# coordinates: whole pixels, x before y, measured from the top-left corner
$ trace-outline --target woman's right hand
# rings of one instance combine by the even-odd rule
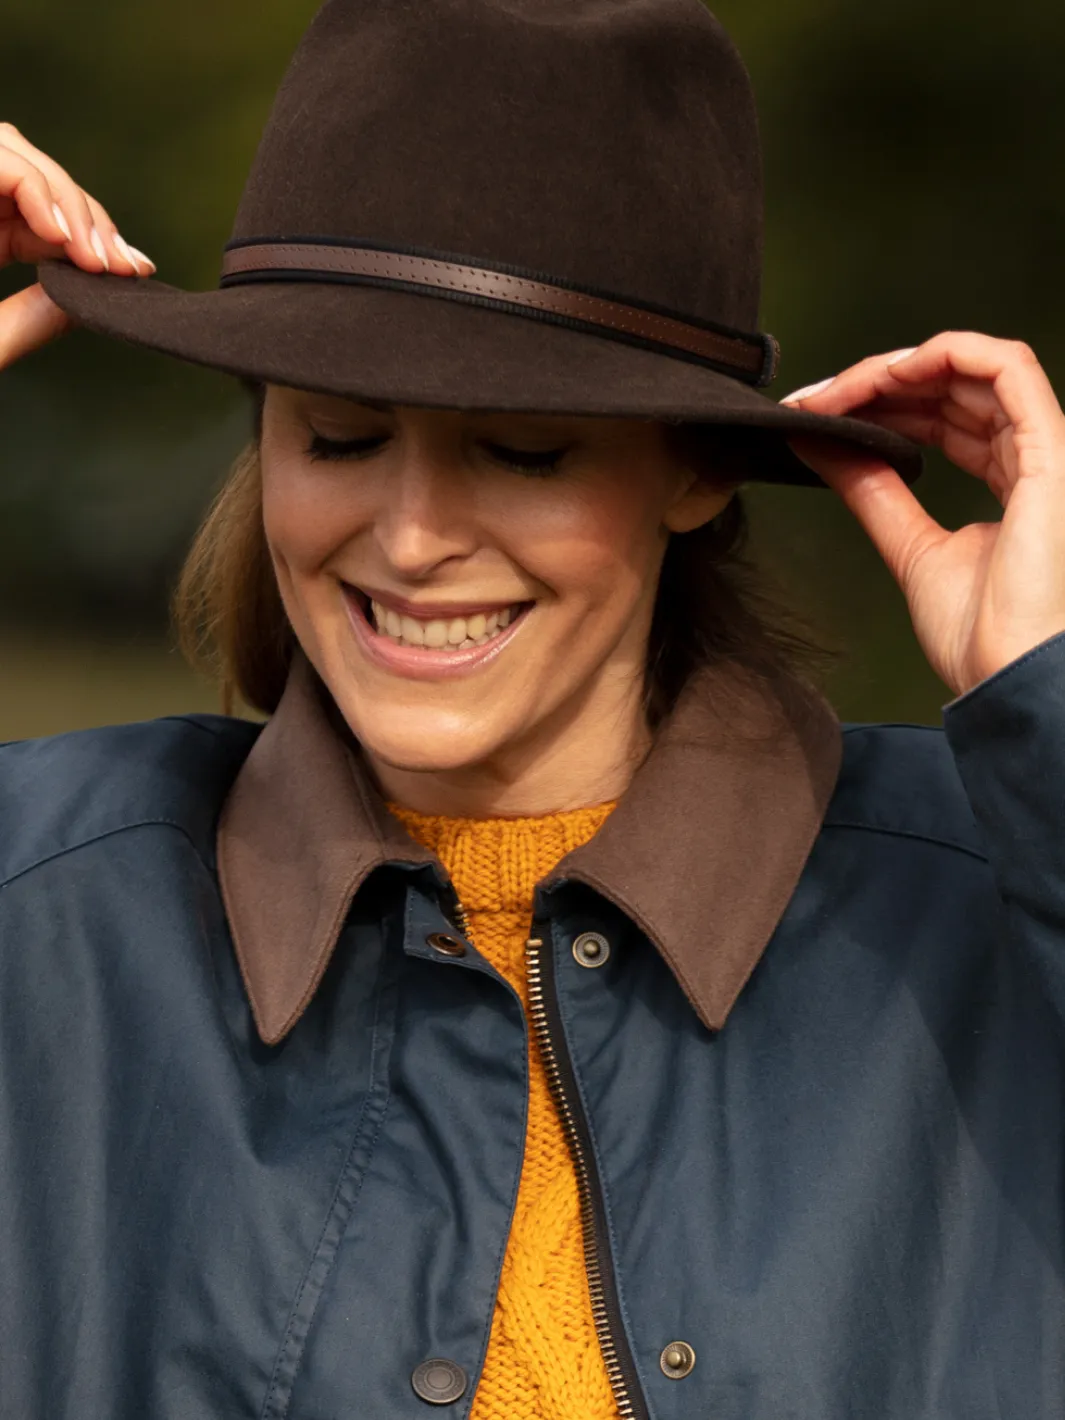
[[[14,262],[35,263],[43,259],[66,257],[87,271],[129,276],[148,276],[156,269],[150,260],[124,242],[103,206],[77,185],[59,165],[25,139],[12,125],[0,122],[0,268]],[[65,332],[70,320],[47,296],[36,282],[0,303],[0,370]]]

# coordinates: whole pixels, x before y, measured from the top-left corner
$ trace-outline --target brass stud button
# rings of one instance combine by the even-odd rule
[[[441,955],[451,958],[460,958],[466,956],[467,948],[464,942],[449,934],[443,933],[431,933],[426,940],[428,946]]]
[[[573,943],[573,954],[579,965],[588,968],[598,968],[605,964],[611,953],[610,943],[601,933],[585,932],[576,937]]]
[[[424,1362],[416,1368],[412,1376],[412,1387],[421,1400],[433,1405],[448,1405],[461,1398],[468,1388],[468,1378],[465,1370],[454,1362],[441,1358],[434,1358]]]
[[[694,1350],[688,1342],[676,1341],[669,1344],[663,1351],[660,1358],[660,1367],[666,1377],[677,1380],[687,1377],[694,1368],[696,1358]]]

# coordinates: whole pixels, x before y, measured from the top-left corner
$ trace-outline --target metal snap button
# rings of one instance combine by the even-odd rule
[[[660,1358],[660,1366],[662,1371],[668,1378],[676,1380],[682,1379],[689,1375],[694,1368],[696,1358],[694,1350],[688,1342],[676,1341],[669,1344],[663,1351]]]
[[[603,935],[593,932],[581,933],[574,941],[572,949],[575,959],[582,967],[591,968],[602,967],[610,957],[611,949],[609,942]]]
[[[428,946],[442,955],[453,958],[460,958],[466,955],[467,949],[466,944],[450,934],[442,933],[431,933],[426,940]]]
[[[461,1398],[467,1390],[468,1380],[465,1369],[450,1360],[435,1357],[417,1366],[412,1376],[412,1387],[421,1400],[434,1405],[448,1405]]]

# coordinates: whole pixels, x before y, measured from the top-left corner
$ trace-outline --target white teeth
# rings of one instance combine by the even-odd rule
[[[378,632],[401,644],[436,649],[465,650],[484,645],[512,624],[518,614],[518,609],[512,607],[499,612],[478,613],[466,618],[457,617],[449,620],[437,619],[423,622],[409,616],[404,616],[376,601],[370,601],[372,618]]]
[[[442,620],[435,620],[424,626],[424,644],[428,647],[438,649],[443,647],[448,643],[449,629],[449,624]]]
[[[423,625],[410,617],[403,616],[401,629],[402,639],[410,644],[420,646],[424,645],[425,638]]]

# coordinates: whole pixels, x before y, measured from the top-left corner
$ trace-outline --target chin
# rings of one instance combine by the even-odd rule
[[[480,765],[506,744],[507,736],[489,732],[482,714],[467,720],[461,716],[392,712],[380,715],[348,713],[342,704],[341,709],[353,735],[371,759],[394,770],[425,773],[452,773]]]
[[[425,736],[415,740],[391,736],[382,738],[357,736],[365,751],[380,764],[394,770],[413,773],[438,774],[455,773],[475,768],[490,756],[493,747],[483,743],[466,745],[450,737]]]

